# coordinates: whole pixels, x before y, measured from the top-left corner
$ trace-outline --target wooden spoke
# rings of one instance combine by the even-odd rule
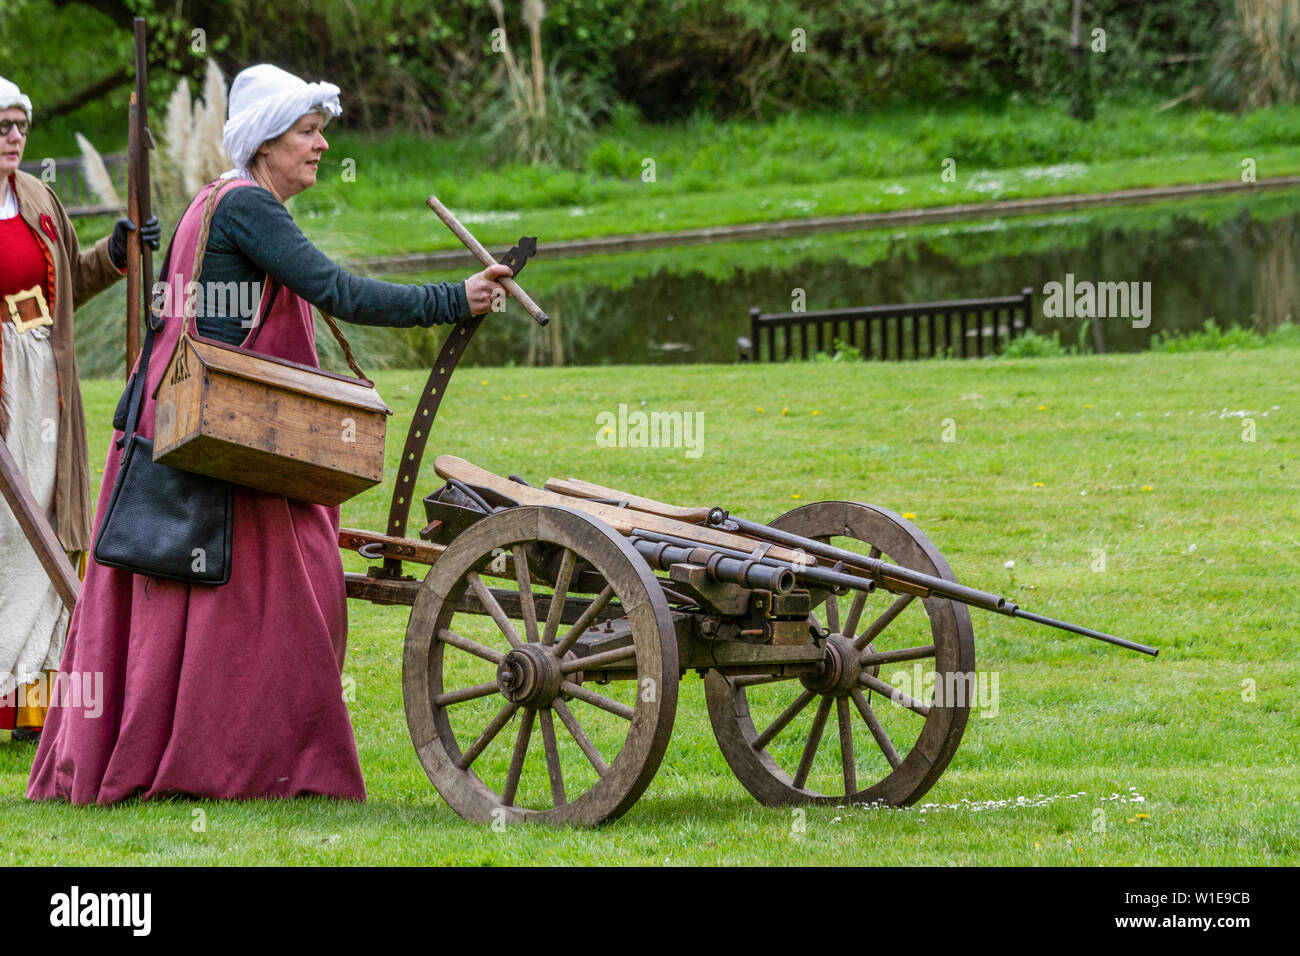
[[[633,717],[633,708],[614,700],[609,699],[582,686],[566,680],[561,683],[560,688],[563,692],[576,699],[584,701],[610,713],[630,721]]]
[[[537,615],[531,580],[531,574],[527,561],[527,555],[522,544],[516,544],[511,547],[520,596],[521,610],[525,626],[525,635],[528,643],[537,643],[539,639]]]
[[[445,643],[458,648],[483,659],[499,665],[504,660],[504,655],[493,649],[480,644],[470,639],[444,628],[439,631],[438,638]]]
[[[463,770],[469,768],[477,758],[499,733],[504,726],[510,721],[517,709],[517,704],[510,702],[505,705],[470,748],[462,754],[456,765]]]
[[[526,708],[519,730],[502,794],[502,803],[506,806],[513,805],[529,743],[536,712],[532,709]]]
[[[841,634],[852,635],[856,634],[857,627],[868,596],[867,591],[856,591]]]
[[[896,688],[867,673],[862,673],[858,679],[860,683],[885,696],[901,706],[924,717],[928,717],[931,707]]]
[[[556,655],[562,657],[582,635],[614,596],[614,586],[608,584],[583,612],[556,648]]]
[[[608,772],[609,768],[598,750],[584,731],[575,717],[563,701],[557,699],[551,704],[561,721],[598,774],[603,776]]]
[[[617,648],[586,657],[563,661],[560,666],[561,674],[570,674],[580,671],[590,670],[594,671],[602,669],[616,663],[635,660],[635,646],[630,646],[622,648]]]
[[[933,644],[919,646],[883,652],[864,652],[861,657],[861,663],[864,667],[904,661],[931,658],[935,656],[936,650]]]
[[[515,630],[507,615],[476,572],[471,571],[466,574],[466,579],[484,607],[513,648],[521,648],[524,644]]]
[[[893,769],[897,769],[902,764],[902,759],[897,752],[890,739],[861,690],[856,689],[850,693],[856,706],[867,725],[873,737]]]
[[[815,692],[805,689],[792,704],[783,711],[769,727],[754,740],[753,744],[754,750],[763,750],[789,723],[816,696]]]
[[[794,778],[793,785],[796,789],[802,789],[805,785],[823,735],[825,726],[833,698],[827,697],[822,697],[818,708]]]
[[[496,680],[453,691],[443,693],[433,697],[432,702],[435,706],[444,707],[452,704],[476,699],[500,692],[500,685]]]
[[[576,561],[575,551],[566,548],[563,553],[555,588],[548,614],[542,639],[542,644],[549,645],[554,643],[562,616],[564,606]]]
[[[547,708],[542,710],[540,720],[548,773],[554,806],[558,807],[566,803],[565,789],[551,710]]]
[[[964,605],[931,594],[909,611],[916,594],[895,594],[875,605],[866,591],[833,596],[818,588],[827,611],[810,615],[809,624],[830,628],[821,669],[796,666],[769,668],[798,679],[799,688],[785,693],[782,677],[754,672],[733,678],[713,668],[704,675],[711,727],[728,764],[748,791],[766,805],[841,805],[847,801],[901,806],[914,803],[932,787],[952,758],[967,725],[969,707],[955,703],[914,699],[900,688],[927,697],[897,678],[898,690],[880,679],[887,665],[928,669],[945,682],[974,671],[974,643],[969,611]],[[888,568],[884,562],[955,582],[951,567],[924,533],[901,515],[882,507],[840,499],[801,505],[771,522],[774,529],[842,546]],[[795,736],[789,726],[816,696],[819,705],[800,728],[798,740],[787,747],[776,746],[780,734]],[[839,768],[818,763],[817,754],[828,736],[838,736]],[[878,692],[921,717],[887,717],[871,694]],[[875,743],[855,740],[860,714]],[[828,730],[833,702],[837,730]],[[775,691],[764,691],[763,684],[775,684]]]
[[[915,596],[910,594],[906,594],[898,597],[883,614],[874,621],[868,629],[855,639],[854,645],[857,650],[863,650],[913,601]]]
[[[848,699],[844,697],[838,697],[836,701],[840,748],[846,798],[857,791],[856,778],[856,767],[851,718]]]
[[[668,748],[681,674],[674,616],[653,570],[625,537],[596,516],[564,507],[521,505],[486,515],[454,536],[420,585],[407,628],[402,666],[405,718],[422,767],[448,806],[469,820],[592,826],[627,813],[650,783]],[[654,686],[654,696],[582,682],[586,675]],[[517,687],[496,676],[508,659],[520,679]],[[594,633],[595,626],[617,617],[617,633]],[[501,578],[503,591],[487,587]]]

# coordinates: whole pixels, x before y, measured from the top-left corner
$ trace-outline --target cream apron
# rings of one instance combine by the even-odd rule
[[[67,630],[69,615],[6,501],[0,498],[0,697],[58,667]],[[48,326],[30,328],[20,334],[11,321],[0,322],[0,345],[3,349],[4,377],[0,388],[1,420],[8,424],[3,440],[22,471],[39,506],[53,524],[55,517],[54,496],[59,414],[56,366]]]

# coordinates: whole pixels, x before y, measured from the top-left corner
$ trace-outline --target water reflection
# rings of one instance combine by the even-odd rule
[[[1282,194],[1250,202],[1221,200],[1187,205],[1100,211],[1031,220],[999,220],[888,233],[854,233],[658,251],[651,257],[633,255],[535,264],[529,288],[554,318],[550,328],[524,328],[519,318],[485,324],[467,358],[475,363],[545,365],[665,364],[736,361],[736,339],[749,333],[749,308],[788,312],[801,288],[808,310],[1015,294],[1026,285],[1036,290],[1035,329],[1097,352],[1145,350],[1156,333],[1199,329],[1207,318],[1267,330],[1300,313],[1300,194]],[[1150,325],[1124,317],[1091,320],[1044,317],[1042,289],[1047,282],[1063,282],[1068,273],[1078,282],[1150,282]]]

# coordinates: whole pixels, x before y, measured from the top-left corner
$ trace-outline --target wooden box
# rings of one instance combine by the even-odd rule
[[[293,362],[185,337],[171,359],[155,396],[157,404],[153,456],[160,463],[269,492],[324,505],[338,505],[382,481],[387,417],[392,413],[373,388],[363,382]]]

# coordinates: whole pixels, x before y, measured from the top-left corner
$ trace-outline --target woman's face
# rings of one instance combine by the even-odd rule
[[[291,128],[275,139],[259,147],[258,156],[275,192],[281,200],[286,200],[315,184],[320,156],[329,148],[322,134],[326,118],[315,112],[300,117]]]
[[[7,178],[16,170],[21,162],[27,138],[14,125],[6,136],[0,138],[0,177]],[[26,121],[27,117],[23,109],[16,107],[0,110],[0,120]]]

